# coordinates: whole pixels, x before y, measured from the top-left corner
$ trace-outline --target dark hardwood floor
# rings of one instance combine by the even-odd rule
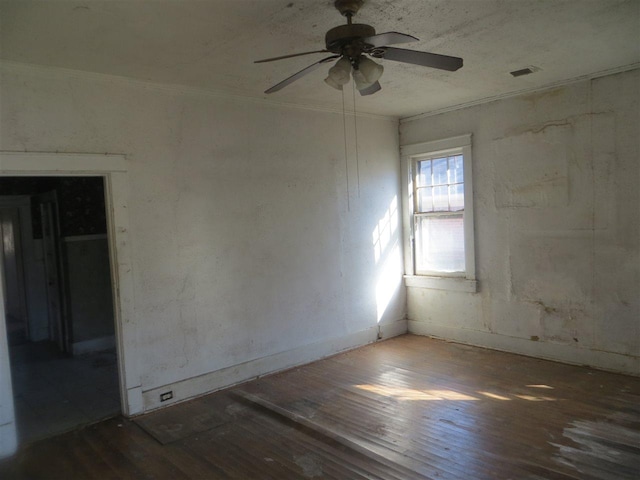
[[[16,456],[0,463],[0,478],[85,479],[219,479],[439,479],[616,480],[640,478],[640,379],[415,336],[406,335],[251,382],[130,420],[116,418],[22,448]]]

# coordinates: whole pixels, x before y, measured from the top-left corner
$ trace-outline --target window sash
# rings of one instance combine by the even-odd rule
[[[403,216],[405,251],[405,277],[413,286],[476,292],[474,227],[471,134],[451,138],[401,146],[401,158],[406,181],[402,182],[404,211]],[[416,244],[416,230],[415,223],[420,216],[428,215],[436,218],[452,214],[462,215],[464,230],[464,272],[454,272],[432,271],[416,263],[416,253],[420,254]],[[462,190],[456,190],[459,199],[450,199],[449,207],[451,211],[429,211],[431,206],[419,208],[418,201],[420,182],[424,184],[433,183],[433,177],[416,178],[420,161],[427,160],[459,156],[453,166],[455,171],[450,171],[447,179],[453,185],[459,184],[459,174],[463,175]],[[428,176],[428,169],[421,172]]]
[[[450,276],[464,276],[466,272],[466,257],[464,212],[436,212],[425,214],[414,214],[413,225],[414,239],[413,243],[414,259],[414,270],[417,275]],[[431,223],[436,228],[429,228]]]

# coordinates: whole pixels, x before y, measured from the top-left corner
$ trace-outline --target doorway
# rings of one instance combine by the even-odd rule
[[[0,180],[0,214],[1,252],[5,289],[4,315],[10,361],[16,429],[19,444],[24,444],[119,414],[121,410],[115,335],[115,320],[105,202],[104,178],[99,176],[16,177],[2,176]]]

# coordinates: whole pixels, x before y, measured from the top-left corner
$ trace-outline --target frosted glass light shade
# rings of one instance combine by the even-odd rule
[[[324,80],[326,84],[338,90],[342,90],[343,89],[343,85],[338,83],[330,76],[329,76]]]
[[[363,76],[366,81],[369,85],[374,83],[379,80],[384,70],[383,66],[376,63],[370,59],[362,55],[359,60],[359,69]]]
[[[357,90],[362,94],[375,84],[378,85],[376,80],[370,82],[363,73],[360,69],[358,70],[353,70],[352,74]],[[379,89],[375,89],[369,93],[373,93]]]
[[[336,89],[341,90],[343,85],[349,82],[351,70],[352,68],[349,59],[342,57],[336,63],[336,64],[329,69],[328,76],[325,80],[325,83]]]

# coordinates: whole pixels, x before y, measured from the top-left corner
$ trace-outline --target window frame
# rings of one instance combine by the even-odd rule
[[[473,292],[477,292],[477,284],[475,268],[475,249],[473,193],[471,133],[451,138],[401,146],[400,148],[402,167],[404,173],[403,190],[403,229],[405,260],[405,284],[410,287],[416,287]],[[464,179],[464,207],[463,213],[465,260],[465,272],[442,272],[432,271],[416,273],[415,246],[415,175],[417,162],[460,153],[463,157]],[[445,214],[455,214],[455,212],[441,212]]]

